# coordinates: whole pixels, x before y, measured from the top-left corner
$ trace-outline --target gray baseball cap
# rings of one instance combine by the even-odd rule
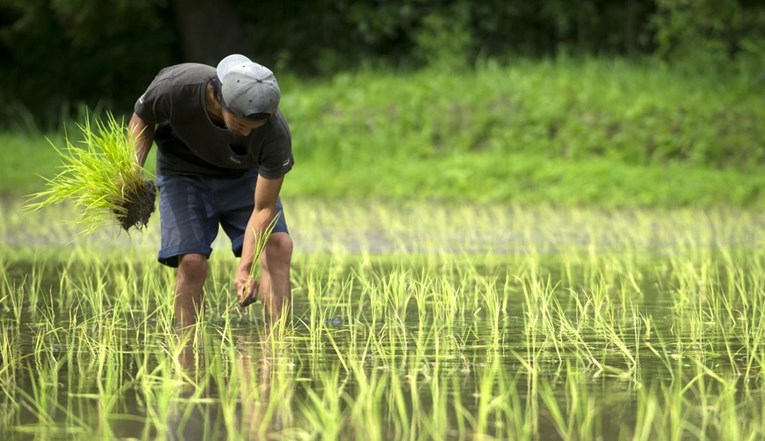
[[[276,112],[280,99],[280,89],[273,73],[270,69],[252,61],[243,55],[235,54],[226,57],[219,62],[216,69],[221,85],[222,98],[227,109],[241,116],[262,119],[268,118]]]

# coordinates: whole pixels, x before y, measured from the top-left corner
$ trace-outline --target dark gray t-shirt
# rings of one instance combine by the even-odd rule
[[[205,100],[206,85],[216,74],[215,68],[202,64],[188,63],[168,67],[160,71],[146,91],[136,102],[133,110],[146,124],[156,124],[155,140],[158,147],[157,168],[159,174],[238,175],[246,169],[258,168],[261,176],[271,179],[280,178],[292,168],[294,161],[291,150],[291,137],[287,123],[279,110],[265,124],[254,130],[246,137],[220,127],[211,121],[206,111]]]

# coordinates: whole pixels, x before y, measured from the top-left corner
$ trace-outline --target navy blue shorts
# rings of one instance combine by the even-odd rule
[[[158,257],[160,263],[173,267],[178,267],[178,256],[191,253],[203,254],[209,258],[212,251],[211,246],[218,233],[220,225],[232,242],[232,250],[236,257],[241,257],[244,233],[254,207],[254,192],[258,174],[256,169],[237,177],[229,177],[170,175],[161,175],[157,177],[160,199],[161,247]],[[276,209],[280,216],[272,232],[288,232],[287,226],[280,199],[277,199]]]

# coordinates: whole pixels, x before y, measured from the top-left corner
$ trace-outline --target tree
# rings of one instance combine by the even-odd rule
[[[245,35],[239,15],[229,0],[173,0],[175,16],[184,61],[193,61],[214,65],[225,56],[232,53],[240,53],[247,54],[251,53],[253,46]]]

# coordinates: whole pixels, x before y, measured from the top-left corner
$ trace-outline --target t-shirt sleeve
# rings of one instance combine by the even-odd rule
[[[141,96],[137,100],[134,107],[134,112],[145,122],[149,124],[156,124],[169,120],[172,110],[171,100],[168,88],[164,86],[165,81],[155,79]]]
[[[286,125],[279,125],[269,132],[264,142],[259,163],[259,175],[268,179],[277,179],[283,176],[291,170],[294,164],[294,158],[292,154],[291,135]]]

